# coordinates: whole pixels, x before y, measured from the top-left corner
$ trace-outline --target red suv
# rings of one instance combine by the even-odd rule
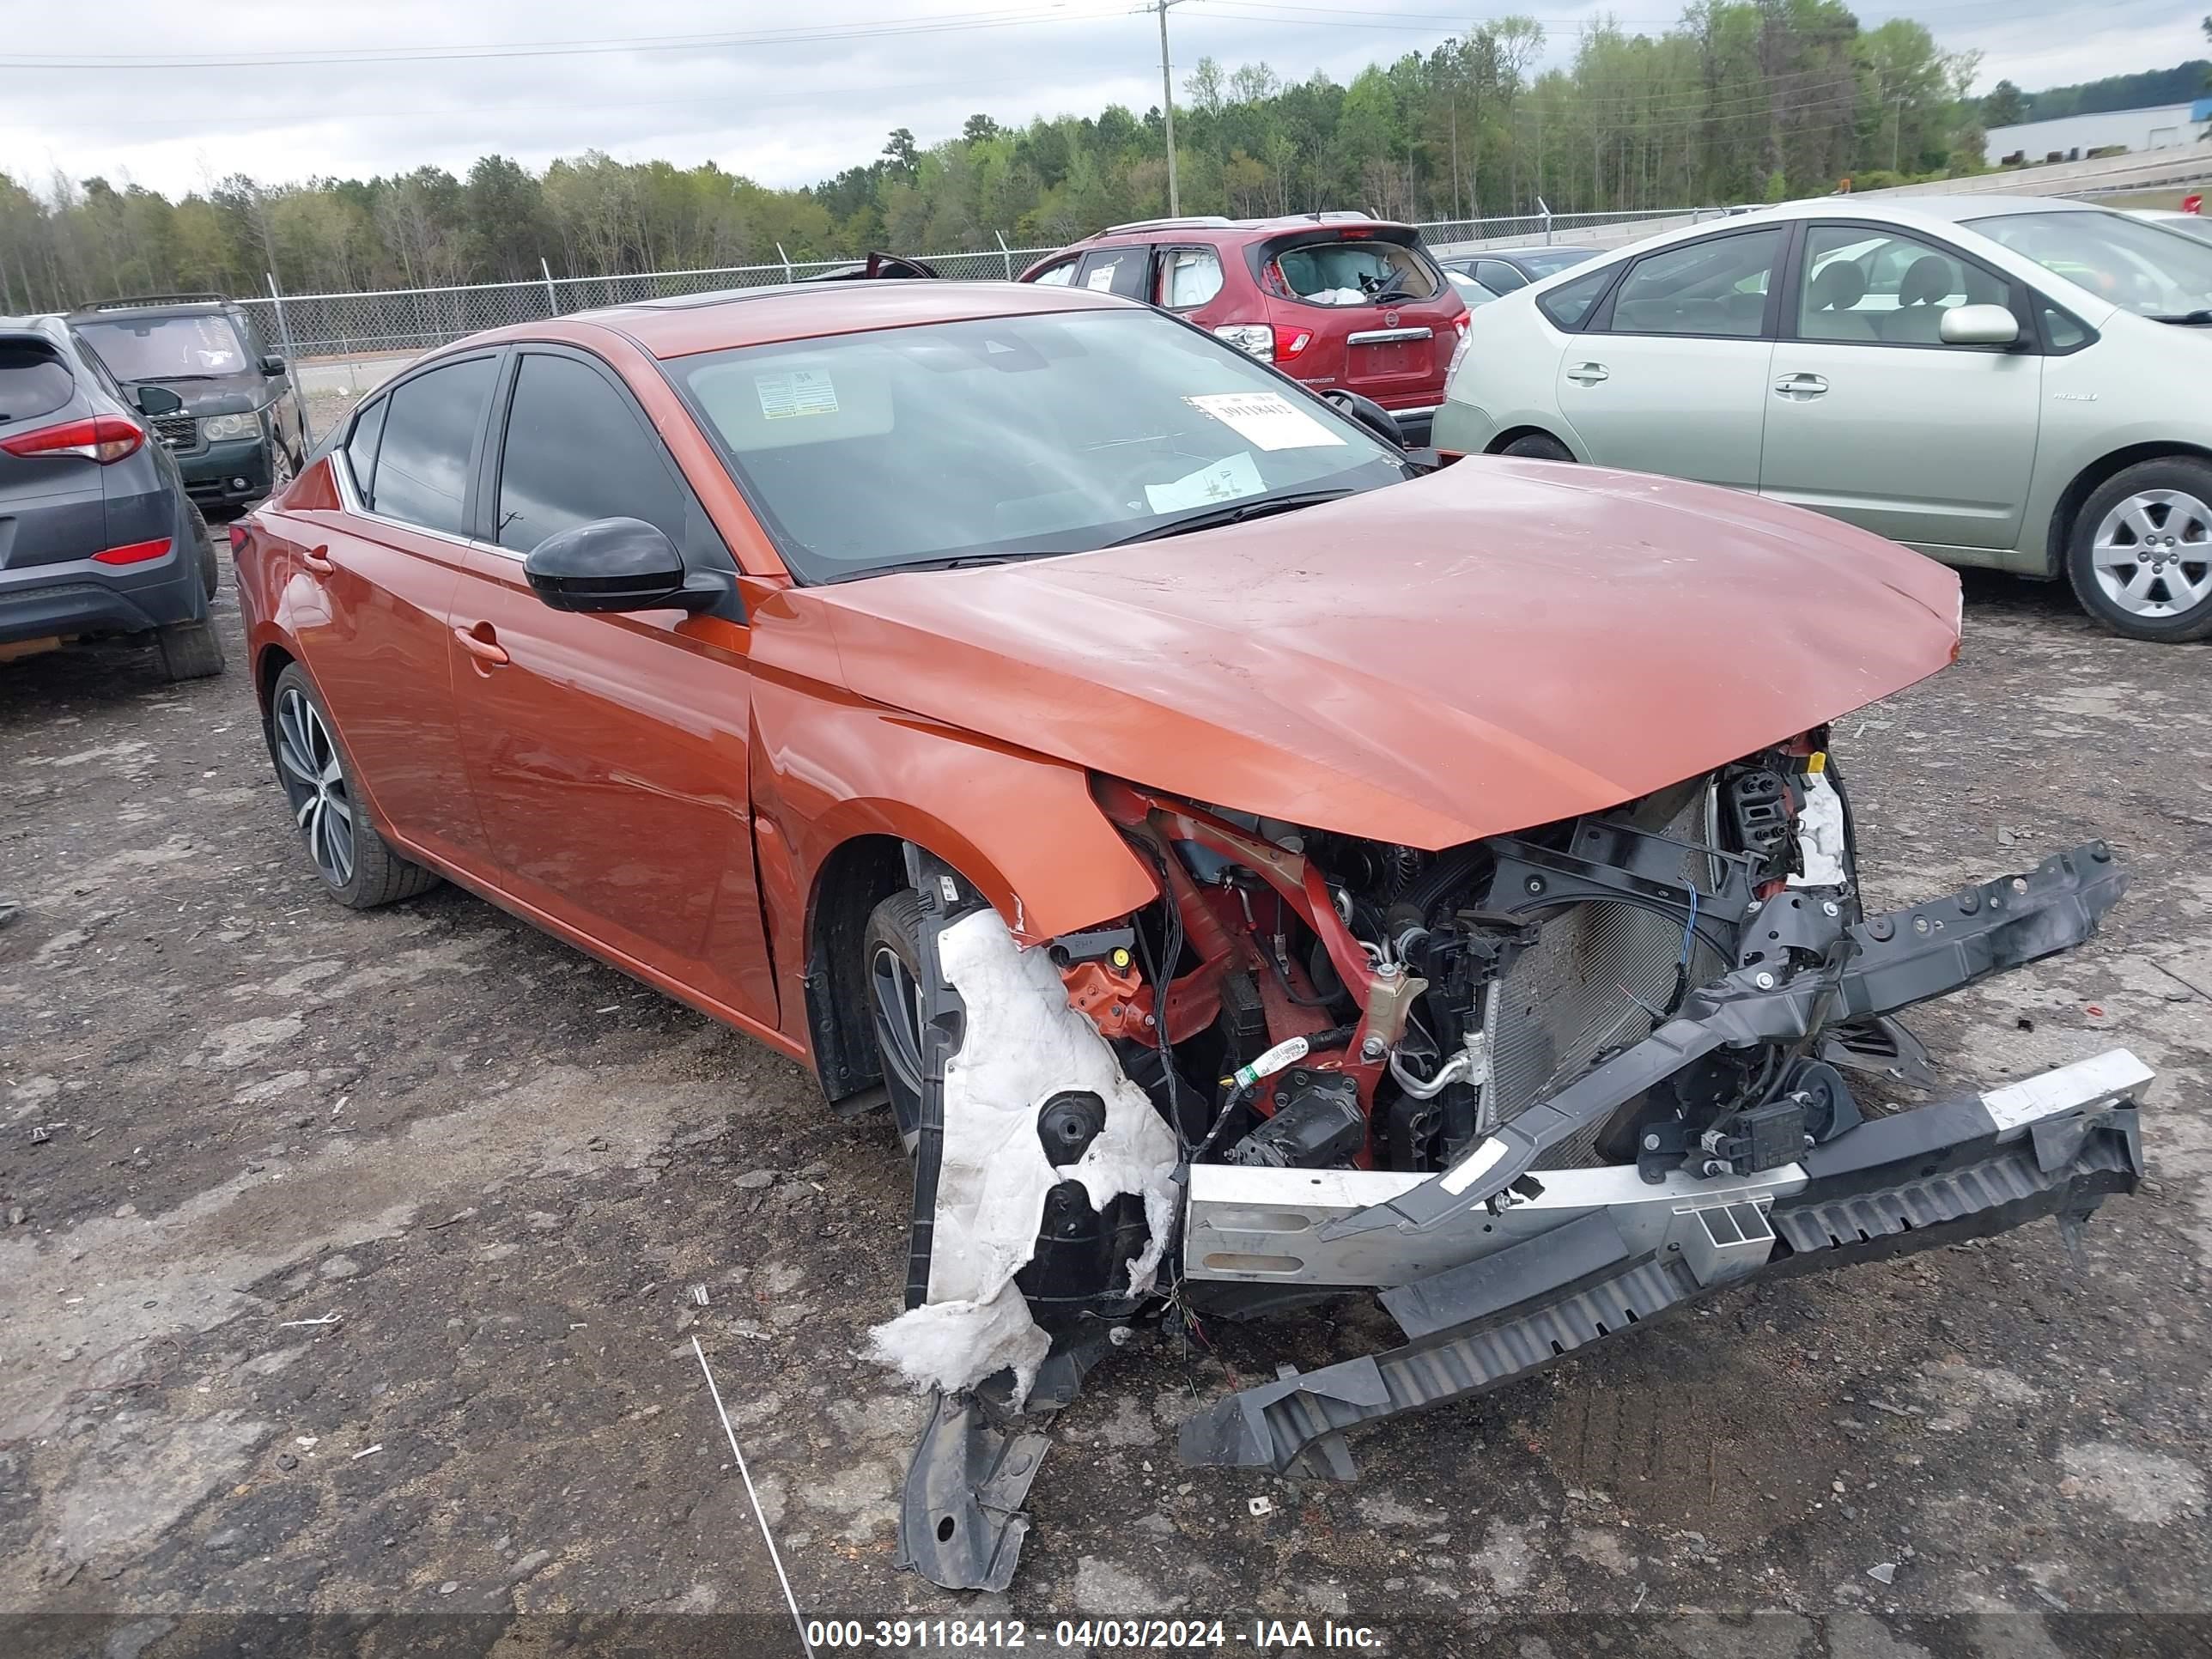
[[[1169,218],[1117,225],[1047,258],[1022,273],[1021,282],[1085,287],[1146,301],[1190,319],[1322,392],[1340,389],[1366,397],[1396,416],[1411,444],[1426,444],[1431,415],[1443,400],[1447,376],[1469,324],[1466,305],[1421,244],[1416,228],[1353,213],[1326,213],[1237,222],[1219,216]]]

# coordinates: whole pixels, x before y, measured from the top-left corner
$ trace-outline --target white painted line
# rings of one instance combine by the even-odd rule
[[[814,1651],[805,1635],[805,1626],[769,1526],[760,1505],[745,1461],[697,1335],[692,1344],[737,1463],[772,1562],[784,1593],[801,1644],[809,1659],[814,1659]]]

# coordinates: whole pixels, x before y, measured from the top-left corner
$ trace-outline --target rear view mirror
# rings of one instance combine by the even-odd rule
[[[175,413],[183,408],[181,398],[171,390],[154,386],[142,386],[135,389],[135,400],[139,410],[147,416],[158,416]]]
[[[286,373],[286,363],[282,356],[273,353],[263,354],[260,362],[261,371],[266,377],[274,377]]]
[[[1945,310],[1939,321],[1939,337],[1942,343],[1957,345],[2008,346],[2016,343],[2020,337],[2018,321],[2008,307],[1993,304],[1969,304]]]
[[[732,589],[729,583],[708,572],[694,580],[677,547],[660,529],[637,519],[617,517],[587,522],[550,535],[535,547],[525,559],[525,574],[535,593],[552,609],[576,612],[618,612],[665,608],[702,611],[720,606]]]

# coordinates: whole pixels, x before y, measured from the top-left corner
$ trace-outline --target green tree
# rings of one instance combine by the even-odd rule
[[[1982,117],[1986,125],[1996,127],[2021,125],[2027,118],[2027,104],[2025,96],[2015,84],[2008,79],[1999,81],[1982,100]]]

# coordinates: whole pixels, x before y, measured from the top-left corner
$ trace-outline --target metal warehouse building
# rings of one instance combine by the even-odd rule
[[[1985,137],[1985,160],[1994,166],[2016,156],[2033,165],[2050,160],[2079,160],[2094,150],[2117,147],[2140,152],[2191,144],[2203,141],[2212,126],[2212,98],[2202,98],[2194,102],[2074,116],[1988,130]]]

